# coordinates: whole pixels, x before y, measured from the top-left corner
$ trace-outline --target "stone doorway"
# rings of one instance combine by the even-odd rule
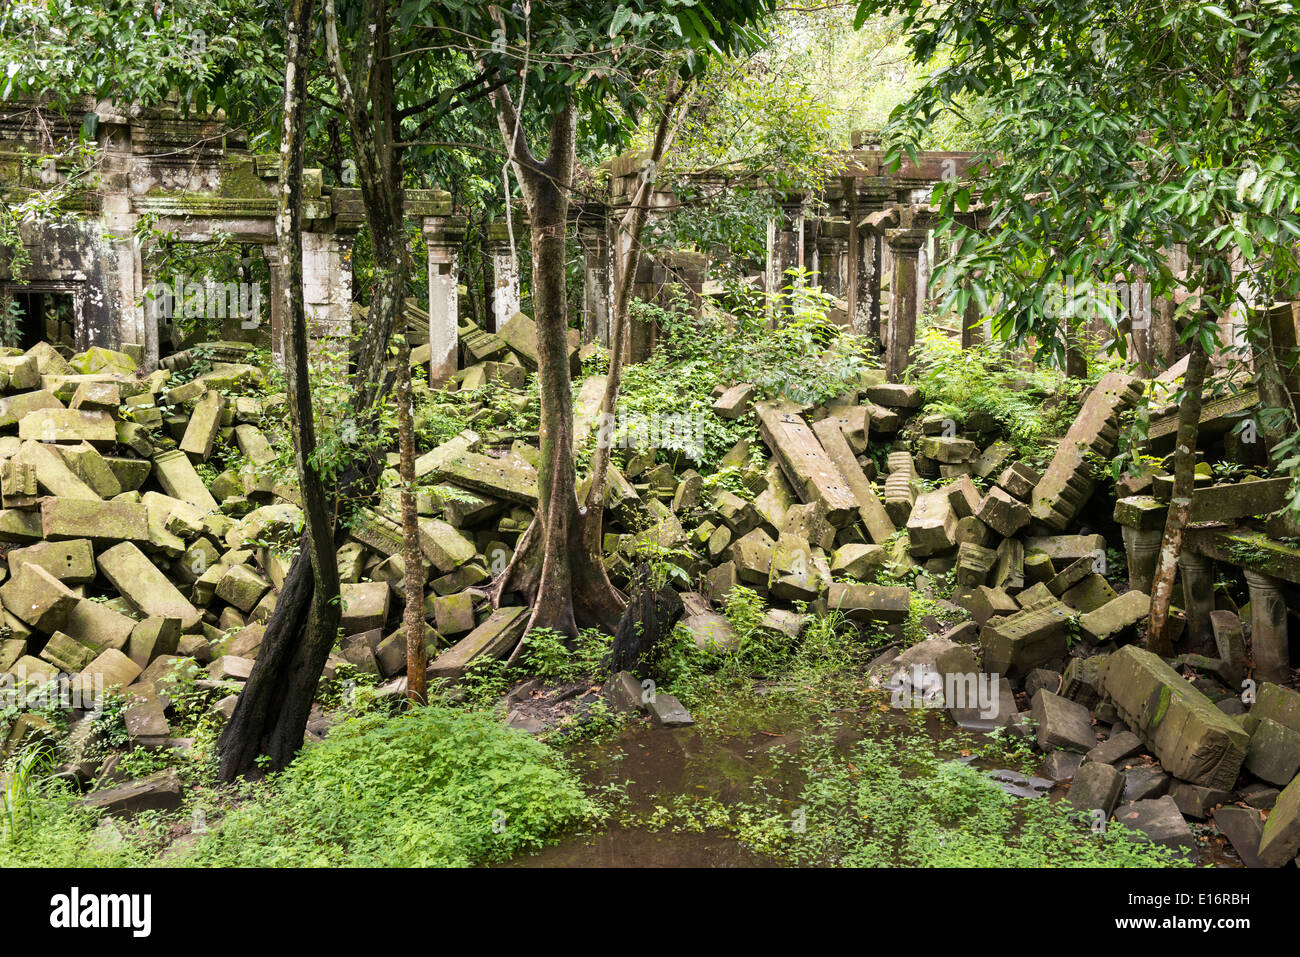
[[[64,290],[53,290],[27,286],[10,287],[8,294],[13,306],[6,304],[0,317],[0,345],[26,350],[44,340],[50,343],[66,356],[70,356],[76,351],[77,325],[74,293]]]

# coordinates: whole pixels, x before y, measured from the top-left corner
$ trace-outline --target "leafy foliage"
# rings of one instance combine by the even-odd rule
[[[38,96],[57,108],[72,108],[102,98],[149,107],[171,100],[187,111],[205,112],[217,106],[239,122],[274,103],[281,86],[283,33],[278,7],[239,0],[189,0],[184,4],[158,4],[144,0],[110,0],[92,5],[55,0],[16,0],[0,9],[0,58],[8,64],[0,100]]]
[[[957,425],[1008,441],[1022,458],[1037,460],[1054,454],[1054,444],[1044,441],[1064,434],[1077,414],[1081,392],[1111,367],[1109,363],[1091,363],[1088,380],[1069,379],[1059,369],[1032,364],[998,342],[982,343],[963,350],[957,340],[932,327],[920,332],[917,358],[909,373],[920,387],[926,403],[924,412],[948,417]]]
[[[844,752],[827,732],[812,736],[790,760],[792,777],[798,768],[817,770],[798,775],[807,782],[791,807],[741,827],[740,839],[786,863],[801,865],[971,867],[1114,866],[1186,865],[1169,849],[1152,844],[1114,822],[1101,834],[1092,833],[1065,804],[1042,798],[1014,798],[976,767],[945,755],[918,725],[909,733],[871,735]]]
[[[827,317],[828,302],[819,290],[796,280],[784,293],[793,308],[792,314],[772,324],[767,309],[777,301],[737,284],[722,301],[726,312],[707,306],[700,318],[680,300],[666,308],[636,300],[633,304],[634,321],[655,322],[659,330],[655,351],[649,358],[626,369],[618,409],[624,421],[651,416],[680,416],[697,426],[695,438],[688,444],[668,444],[665,449],[711,469],[741,438],[757,442],[752,416],[727,422],[712,412],[713,388],[738,383],[754,384],[758,398],[787,397],[799,403],[817,403],[844,393],[868,365],[867,348]]]
[[[1110,302],[1111,284],[1149,283],[1152,298],[1173,298],[1182,341],[1213,353],[1269,342],[1254,303],[1300,298],[1300,149],[1295,133],[1296,36],[1300,34],[1300,12],[1286,0],[1208,4],[1192,0],[1140,5],[1079,0],[1031,9],[1010,0],[964,0],[939,6],[918,0],[861,0],[858,21],[881,13],[901,16],[917,64],[939,67],[890,118],[890,158],[914,157],[927,127],[941,116],[963,116],[963,98],[979,95],[995,108],[968,176],[938,182],[931,195],[940,212],[937,229],[953,229],[953,254],[938,268],[946,306],[959,313],[976,301],[1000,338],[1020,344],[1034,340],[1036,358],[1063,364],[1071,339],[1087,321],[1097,316],[1114,335],[1110,347],[1123,356],[1132,325],[1148,320],[1139,309]],[[1275,395],[1269,415],[1276,459],[1292,474],[1300,472],[1297,410],[1267,360],[1258,381]],[[1247,335],[1225,337],[1232,309],[1243,307]],[[1187,251],[1187,268],[1178,268],[1172,251],[1180,245]]]
[[[521,850],[540,846],[560,830],[598,815],[561,759],[543,744],[501,725],[494,715],[427,706],[393,719],[370,714],[338,725],[322,744],[309,748],[284,772],[268,781],[258,800],[234,810],[183,859],[184,864],[206,866],[464,866],[504,859]]]

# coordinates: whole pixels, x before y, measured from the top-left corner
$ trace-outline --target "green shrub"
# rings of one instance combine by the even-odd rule
[[[259,786],[257,799],[233,811],[199,842],[183,863],[209,866],[466,866],[500,860],[526,849],[539,847],[561,830],[598,815],[598,808],[584,795],[575,777],[555,752],[526,735],[503,726],[494,715],[428,706],[391,719],[369,714],[335,726],[325,742],[307,749],[288,769]]]
[[[959,341],[938,329],[928,328],[919,335],[917,361],[908,372],[921,388],[927,414],[943,415],[963,427],[991,431],[1013,445],[1021,457],[1032,459],[1044,453],[1044,439],[1063,434],[1078,411],[1078,396],[1088,381],[1069,379],[1059,370],[1017,361],[1017,354],[1004,349],[1000,343],[982,343],[963,350]],[[1100,365],[1089,372],[1100,373]]]
[[[17,867],[61,867],[128,866],[143,863],[147,858],[146,848],[141,842],[124,839],[115,828],[106,835],[96,830],[101,821],[102,812],[82,806],[79,795],[64,778],[55,774],[52,751],[45,746],[27,748],[0,766],[0,864]]]
[[[741,438],[760,446],[753,415],[725,421],[712,412],[714,386],[745,382],[755,385],[758,399],[786,396],[800,402],[817,403],[846,392],[868,364],[866,346],[828,318],[829,300],[814,286],[793,276],[785,301],[790,311],[779,323],[771,323],[767,298],[737,284],[720,301],[726,313],[710,306],[699,316],[681,299],[666,308],[637,300],[632,305],[633,322],[654,322],[659,330],[655,350],[649,358],[625,369],[618,407],[622,420],[636,422],[639,417],[683,416],[700,428],[688,443],[660,442],[661,457],[683,466],[686,460],[708,472]]]

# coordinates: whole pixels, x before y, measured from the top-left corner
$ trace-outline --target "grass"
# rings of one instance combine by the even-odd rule
[[[141,864],[148,860],[149,850],[145,843],[119,840],[115,833],[100,830],[101,814],[78,803],[79,795],[66,780],[54,774],[50,748],[38,746],[28,748],[9,760],[0,772],[0,864],[13,867],[117,867]],[[155,815],[142,817],[141,830],[146,830],[157,820]]]

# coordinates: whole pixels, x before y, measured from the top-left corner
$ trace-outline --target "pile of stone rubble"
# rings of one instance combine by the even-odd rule
[[[1197,852],[1187,820],[1213,820],[1246,863],[1290,864],[1300,848],[1300,695],[1287,688],[1285,603],[1281,607],[1281,665],[1260,674],[1261,649],[1277,657],[1278,636],[1262,606],[1238,607],[1196,579],[1196,556],[1231,553],[1215,536],[1263,537],[1274,551],[1287,548],[1251,522],[1282,505],[1281,480],[1199,485],[1192,515],[1209,537],[1185,567],[1178,658],[1166,661],[1135,645],[1150,609],[1151,533],[1163,526],[1169,476],[1127,477],[1112,499],[1101,468],[1116,451],[1123,415],[1142,396],[1143,380],[1112,372],[1093,388],[1045,471],[1016,460],[1009,444],[959,432],[951,421],[921,413],[921,392],[867,371],[851,391],[817,408],[759,398],[748,384],[718,383],[713,409],[724,420],[753,416],[764,447],[741,443],[722,459],[741,479],[732,491],[652,448],[620,454],[606,486],[606,561],[616,583],[626,584],[650,544],[691,579],[680,624],[702,648],[729,649],[737,638],[719,608],[729,590],[743,584],[767,598],[765,626],[796,640],[809,615],[837,611],[856,624],[900,639],[872,670],[904,702],[943,687],[958,725],[1027,735],[1046,755],[1041,789],[1070,781],[1067,799],[1102,823],[1117,818],[1163,843]],[[95,348],[66,360],[48,344],[0,357],[0,538],[6,552],[0,670],[28,680],[102,681],[131,695],[125,721],[134,746],[185,747],[171,732],[166,677],[180,665],[200,669],[205,687],[225,691],[215,708],[228,716],[254,661],[302,523],[294,489],[267,476],[279,438],[268,423],[281,418],[239,343],[215,343],[142,376],[127,355]],[[482,587],[504,566],[537,507],[536,436],[512,430],[511,417],[529,404],[522,392],[507,405],[465,402],[473,427],[417,458],[431,676],[456,680],[479,658],[506,658],[520,642],[528,609],[490,606]],[[400,688],[406,663],[400,591],[405,574],[398,498],[391,482],[374,506],[354,515],[340,556],[344,636],[328,668],[348,664]],[[520,313],[496,333],[462,325],[459,388],[469,393],[491,383],[519,393],[537,362],[536,328]],[[180,788],[173,776],[121,784],[89,764],[75,769],[83,780],[113,783],[90,798],[111,811],[176,805]],[[956,585],[923,623],[932,637],[901,648],[914,597],[951,572]],[[626,673],[607,685],[611,698],[671,726],[691,717],[667,694],[645,707]],[[575,382],[575,449],[594,442],[603,378]],[[25,711],[8,729],[7,752],[49,731],[38,714]],[[1108,565],[1121,529],[1128,549],[1127,583]],[[956,693],[986,679],[995,693],[980,702]],[[570,349],[574,375],[581,366],[576,338]],[[916,587],[877,581],[896,582],[915,569]],[[308,738],[328,727],[317,712]]]
[[[948,610],[952,625],[930,615],[922,621],[933,637],[873,661],[872,672],[899,705],[947,706],[959,726],[980,730],[999,728],[1030,738],[1046,756],[1042,779],[1009,774],[1003,784],[1021,794],[1045,794],[1056,785],[1095,827],[1115,819],[1191,856],[1200,852],[1189,822],[1213,822],[1246,864],[1291,864],[1300,848],[1300,695],[1287,687],[1286,603],[1259,601],[1250,565],[1239,562],[1260,608],[1237,607],[1228,589],[1206,595],[1195,571],[1223,536],[1268,546],[1259,562],[1291,581],[1300,581],[1300,551],[1251,526],[1276,527],[1286,498],[1289,479],[1253,479],[1215,485],[1207,467],[1199,467],[1181,591],[1173,620],[1178,657],[1167,661],[1141,648],[1156,553],[1173,482],[1167,473],[1129,474],[1104,496],[1105,469],[1117,448],[1123,415],[1142,396],[1143,380],[1112,372],[1093,387],[1044,472],[1012,459],[1012,448],[999,440],[982,447],[941,416],[923,416],[918,389],[863,375],[860,389],[820,408],[765,401],[751,405],[772,460],[747,478],[752,500],[725,491],[702,503],[692,494],[690,473],[650,485],[673,504],[655,528],[660,541],[682,543],[703,558],[701,594],[687,595],[685,624],[700,645],[735,640],[726,622],[708,608],[738,583],[756,589],[774,603],[767,624],[796,636],[805,615],[837,610],[862,625],[902,636],[915,590],[932,591],[933,578],[951,572],[956,583],[948,599],[930,603]],[[754,389],[738,385],[719,389],[716,413],[731,418],[749,411]],[[894,581],[908,565],[921,565],[915,587],[872,582],[886,568]],[[635,706],[635,687],[624,675],[614,697]],[[1111,560],[1122,527],[1128,562]],[[871,449],[880,449],[888,470],[877,476]],[[1266,673],[1259,665],[1269,651],[1280,665]],[[1150,431],[1169,432],[1168,414]],[[1224,410],[1210,408],[1205,419],[1217,422]]]

